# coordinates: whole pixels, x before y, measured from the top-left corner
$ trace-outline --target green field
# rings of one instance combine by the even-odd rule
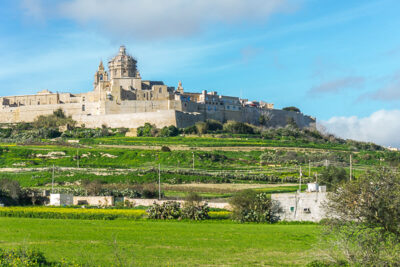
[[[315,249],[319,232],[319,225],[242,224],[226,221],[189,222],[183,221],[128,221],[124,220],[106,221],[72,220],[42,219],[14,218],[0,218],[0,248],[31,247],[40,248],[50,260],[58,260],[62,258],[91,266],[110,266],[119,262],[124,262],[126,266],[211,266],[220,265],[233,266],[303,266],[317,257]]]

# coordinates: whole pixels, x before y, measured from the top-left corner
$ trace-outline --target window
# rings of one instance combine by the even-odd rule
[[[290,211],[293,212],[294,212],[294,207],[290,207]]]
[[[85,105],[82,105],[82,111],[85,111]]]
[[[310,208],[304,208],[304,213],[311,213]]]
[[[159,93],[162,93],[162,88],[160,86],[159,91]]]
[[[101,82],[103,79],[103,74],[100,74],[99,78]]]

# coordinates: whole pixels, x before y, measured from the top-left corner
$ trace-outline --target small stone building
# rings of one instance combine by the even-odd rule
[[[285,221],[307,221],[318,222],[323,219],[326,218],[326,214],[324,210],[323,205],[327,200],[327,192],[320,192],[316,191],[316,192],[293,193],[275,194],[270,195],[272,199],[278,202],[282,211],[280,215],[280,220]]]
[[[61,194],[58,193],[54,194],[50,194],[50,201],[49,205],[52,206],[68,206],[73,205],[73,195],[67,194]]]

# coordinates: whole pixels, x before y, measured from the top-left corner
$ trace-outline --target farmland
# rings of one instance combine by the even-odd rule
[[[245,189],[253,189],[257,195],[296,192],[299,188],[301,172],[301,190],[305,190],[307,182],[319,180],[328,166],[333,166],[342,172],[344,179],[349,178],[350,156],[352,157],[352,174],[355,179],[367,171],[382,165],[391,168],[400,165],[399,153],[389,151],[375,145],[350,141],[317,139],[305,135],[303,139],[286,136],[270,138],[254,135],[221,136],[217,135],[164,137],[127,137],[117,135],[76,139],[61,138],[53,140],[45,139],[22,142],[5,142],[0,144],[0,176],[9,188],[17,188],[28,202],[34,203],[35,193],[52,190],[77,196],[112,196],[116,198],[158,198],[158,181],[160,181],[161,197],[168,200],[185,199],[193,192],[210,203],[227,203]],[[186,217],[164,221],[150,217],[146,207],[133,207],[123,202],[115,202],[117,207],[108,208],[98,207],[45,207],[41,206],[9,207],[0,207],[0,248],[39,248],[49,260],[75,262],[83,266],[152,266],[229,265],[303,266],[325,253],[318,249],[321,226],[317,224],[291,223],[240,223],[231,219],[235,212],[219,209],[211,210],[205,221],[192,221]],[[10,195],[7,203],[16,203]],[[11,182],[19,182],[17,186]]]
[[[50,260],[57,260],[62,258],[91,266],[109,266],[120,261],[129,266],[187,266],[188,262],[192,265],[245,265],[303,266],[315,258],[315,246],[319,229],[319,225],[297,225],[239,224],[227,221],[206,222],[148,221],[128,221],[124,220],[104,221],[40,219],[18,218],[0,218],[0,247],[5,248],[11,248],[20,246],[40,248]]]

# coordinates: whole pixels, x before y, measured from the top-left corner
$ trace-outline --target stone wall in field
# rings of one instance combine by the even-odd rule
[[[128,201],[129,202],[134,206],[150,206],[154,204],[154,203],[161,204],[171,200],[167,200],[147,199],[138,199],[128,198],[124,198],[124,201]],[[212,208],[217,208],[231,210],[231,206],[226,202],[207,202],[209,207]],[[183,200],[182,200],[175,200],[173,201],[180,203],[182,206],[184,202]]]
[[[73,199],[73,205],[80,205],[99,206],[113,206],[114,204],[114,197],[112,196],[74,196]]]

